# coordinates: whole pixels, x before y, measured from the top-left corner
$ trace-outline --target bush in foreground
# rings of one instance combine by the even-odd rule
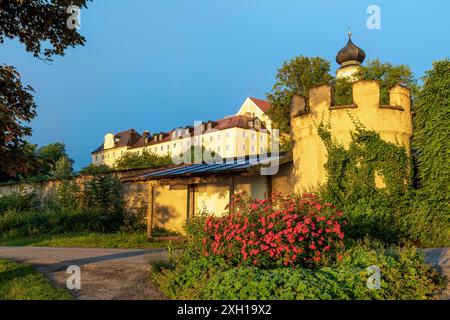
[[[281,195],[273,195],[271,203],[267,200],[252,200],[245,194],[239,194],[235,196],[229,215],[220,218],[212,217],[207,217],[204,228],[203,251],[205,256],[215,256],[222,257],[234,265],[249,264],[259,267],[267,268],[279,266],[303,266],[320,265],[341,258],[339,253],[343,248],[343,242],[344,234],[341,227],[346,223],[342,218],[342,213],[329,203],[323,203],[314,195],[310,194],[299,197],[295,196],[282,197]]]
[[[167,269],[153,275],[153,280],[168,297],[175,299],[209,299],[218,300],[222,299],[239,300],[244,299],[279,300],[322,300],[326,299],[353,300],[378,299],[382,300],[413,299],[429,299],[435,294],[442,284],[438,275],[430,266],[423,263],[423,259],[417,255],[415,249],[385,249],[381,247],[374,249],[368,246],[360,244],[346,251],[341,262],[336,264],[315,269],[306,269],[287,267],[280,267],[272,269],[264,269],[246,266],[234,267],[227,265],[222,259],[201,257],[197,259],[183,260],[178,263],[174,269]],[[372,265],[380,266],[381,273],[381,289],[372,290],[367,287],[367,280],[369,276],[367,268]]]
[[[188,238],[185,249],[177,258],[166,265],[155,266],[152,277],[157,286],[169,297],[175,299],[301,299],[427,299],[432,297],[442,284],[439,276],[416,252],[414,248],[396,248],[386,247],[379,242],[356,243],[349,241],[347,250],[343,246],[342,222],[340,213],[333,205],[322,202],[319,198],[311,196],[279,198],[271,204],[260,200],[252,200],[240,194],[230,209],[231,213],[219,218],[200,216],[191,220],[187,228]],[[368,271],[369,266],[378,266],[380,270],[380,289],[369,289],[367,283],[371,275]]]

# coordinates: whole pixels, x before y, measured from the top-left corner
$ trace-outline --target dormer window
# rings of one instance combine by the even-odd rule
[[[205,130],[205,126],[206,125],[202,124],[201,128],[202,134]]]
[[[176,138],[176,131],[175,129],[172,133],[172,138]]]
[[[163,137],[163,136],[161,133],[159,136],[159,141],[162,141]]]
[[[155,141],[153,142],[157,142],[158,137],[156,136],[158,135],[155,135],[153,140]]]
[[[208,130],[211,130],[212,128],[212,123],[208,123],[207,128],[208,126]]]
[[[261,123],[259,119],[255,119],[254,123],[254,127],[258,129],[261,128]]]

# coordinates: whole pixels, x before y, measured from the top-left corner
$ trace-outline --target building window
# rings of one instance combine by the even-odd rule
[[[176,148],[176,143],[174,143],[173,147]]]
[[[220,152],[220,146],[217,147],[217,152]]]
[[[252,133],[252,140],[255,140],[255,133]]]
[[[230,133],[228,131],[226,134],[226,138],[229,138],[230,137]]]
[[[163,146],[162,147],[161,145],[160,150],[163,151]]]
[[[221,135],[219,133],[217,136],[218,141],[219,140],[221,139]]]
[[[213,136],[210,136],[210,140],[212,143],[213,140]]]
[[[245,132],[246,131],[243,131],[243,135],[244,139],[246,135]]]
[[[170,149],[170,145],[167,145],[166,149],[169,150]]]
[[[251,149],[252,149],[252,153],[253,152],[255,151],[255,147],[253,145]]]
[[[262,135],[260,135],[260,141],[263,141],[264,140],[264,136]]]
[[[244,151],[245,149],[246,151],[246,146],[245,145],[242,146]]]
[[[228,145],[226,145],[226,150],[229,151],[230,150],[230,146]]]

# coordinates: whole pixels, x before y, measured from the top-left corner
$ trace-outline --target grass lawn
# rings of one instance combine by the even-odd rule
[[[43,275],[39,273],[31,266],[24,264],[20,264],[6,260],[0,259],[0,300],[67,300],[72,299],[71,295],[63,289],[54,287],[48,279]]]
[[[101,248],[166,248],[168,243],[166,242],[148,241],[145,233],[114,233],[110,234],[94,233],[89,234],[70,234],[50,236],[28,237],[22,237],[0,236],[0,246],[38,246],[61,247]]]

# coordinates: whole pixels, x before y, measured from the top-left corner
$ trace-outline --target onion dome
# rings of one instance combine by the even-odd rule
[[[365,52],[354,44],[351,39],[351,33],[348,34],[349,38],[347,44],[339,51],[336,57],[336,60],[338,64],[343,65],[358,64],[358,65],[362,64],[366,56]]]

